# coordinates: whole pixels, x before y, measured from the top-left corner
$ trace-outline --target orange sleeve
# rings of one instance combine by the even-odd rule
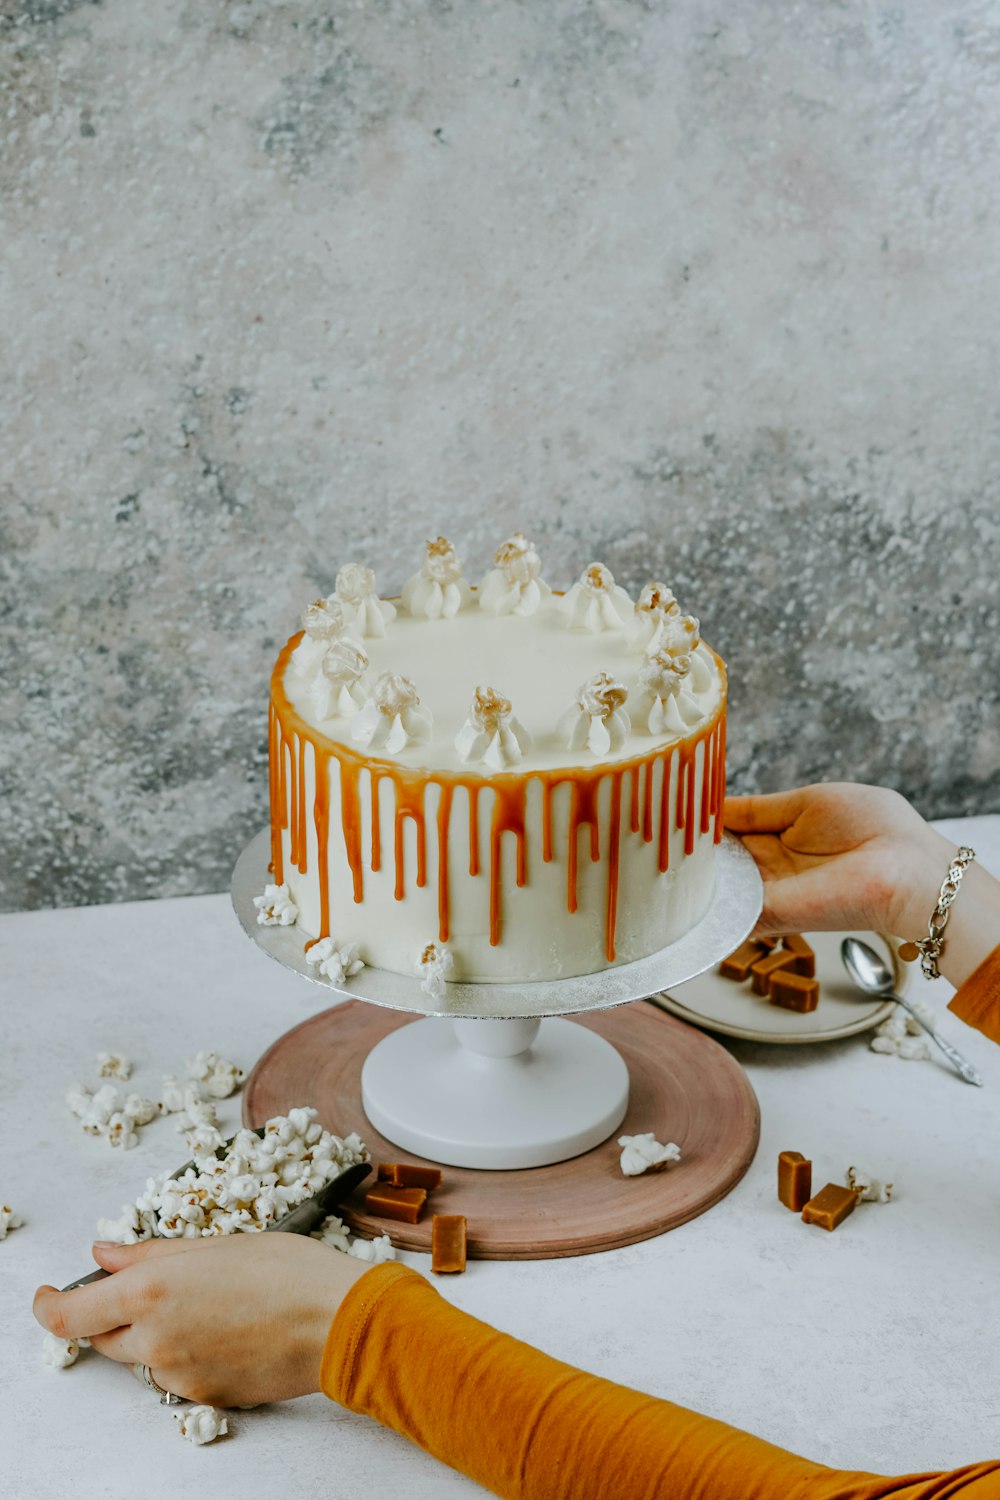
[[[962,985],[951,1000],[949,1007],[960,1019],[984,1034],[992,1041],[1000,1043],[1000,946],[997,946]]]
[[[381,1265],[364,1274],[350,1289],[330,1328],[322,1366],[322,1389],[333,1400],[399,1431],[436,1457],[508,1500],[605,1500],[612,1495],[644,1500],[850,1500],[951,1500],[996,1500],[1000,1490],[1000,1462],[974,1465],[952,1472],[885,1478],[863,1472],[835,1470],[796,1456],[716,1420],[585,1373],[549,1357],[450,1306],[423,1277],[399,1265]]]

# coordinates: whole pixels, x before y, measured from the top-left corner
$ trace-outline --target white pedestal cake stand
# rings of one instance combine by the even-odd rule
[[[337,996],[423,1016],[421,1023],[399,1027],[373,1047],[362,1066],[362,1103],[369,1120],[388,1140],[424,1158],[447,1165],[498,1170],[542,1166],[575,1157],[607,1139],[626,1116],[630,1076],[618,1049],[586,1027],[567,1024],[562,1018],[620,1006],[689,980],[721,960],[750,933],[762,908],[762,883],[752,858],[739,841],[727,834],[716,850],[716,880],[712,904],[702,921],[681,939],[651,956],[588,976],[514,985],[457,983],[447,985],[439,1002],[423,992],[418,978],[369,967],[341,985],[331,985],[306,962],[305,937],[298,927],[259,926],[253,900],[268,883],[269,835],[265,829],[248,844],[234,870],[231,899],[243,928],[268,956]]]

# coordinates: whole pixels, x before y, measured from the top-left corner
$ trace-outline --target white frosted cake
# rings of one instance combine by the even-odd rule
[[[423,564],[395,602],[379,598],[371,569],[353,562],[339,570],[333,594],[308,606],[303,625],[280,654],[272,678],[269,729],[273,884],[258,902],[261,922],[298,922],[311,959],[333,980],[367,965],[422,975],[425,988],[440,995],[445,981],[516,982],[580,975],[646,956],[678,938],[699,920],[710,904],[724,793],[726,678],[724,666],[663,583],[649,583],[634,602],[601,564],[592,564],[564,596],[548,589],[533,545],[517,533],[498,549],[493,566],[476,589],[466,584],[455,549],[442,537],[428,544]]]

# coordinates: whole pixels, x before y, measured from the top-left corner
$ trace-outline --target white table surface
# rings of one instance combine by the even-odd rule
[[[805,1048],[725,1041],[752,1079],[763,1114],[756,1162],[734,1192],[707,1214],[658,1239],[600,1255],[533,1263],[476,1263],[444,1289],[454,1303],[566,1360],[724,1419],[823,1462],[893,1472],[956,1465],[1000,1453],[1000,1351],[996,1315],[1000,1224],[1000,1050],[947,1014],[942,1027],[986,1077],[985,1088],[969,1088],[941,1061],[908,1063],[869,1052],[866,1036]],[[43,1367],[30,1298],[39,1281],[61,1285],[88,1269],[97,1216],[114,1214],[141,1189],[147,1176],[184,1158],[184,1143],[167,1118],[150,1123],[135,1150],[122,1154],[83,1134],[62,1101],[71,1081],[95,1082],[95,1053],[119,1048],[136,1061],[135,1087],[155,1097],[164,1072],[182,1073],[185,1056],[213,1047],[248,1068],[273,1039],[323,1004],[319,989],[269,962],[244,937],[224,895],[133,904],[9,915],[0,918],[0,980],[4,1033],[0,1077],[5,1158],[0,1193],[27,1221],[0,1245],[0,1464],[4,1499],[176,1496],[179,1487],[204,1481],[218,1497],[293,1493],[317,1497],[394,1496],[431,1500],[484,1493],[401,1438],[316,1396],[232,1416],[232,1437],[200,1450],[183,1443],[168,1412],[122,1368],[89,1353],[67,1372]],[[835,1235],[809,1229],[775,1201],[775,1161],[781,1148],[812,1155],[819,1184],[840,1178],[850,1162],[896,1182],[897,1198],[887,1206],[865,1205]],[[974,844],[983,863],[1000,874],[1000,816],[940,823],[951,838]],[[943,1013],[951,988],[919,981],[922,993]],[[222,1124],[237,1127],[238,1095],[220,1106]],[[426,1270],[426,1256],[401,1257]]]

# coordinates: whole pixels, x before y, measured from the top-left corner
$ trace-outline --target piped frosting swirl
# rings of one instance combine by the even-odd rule
[[[477,687],[467,719],[455,739],[455,746],[464,761],[479,761],[494,770],[500,770],[520,762],[531,743],[531,737],[513,714],[511,702],[490,688]]]
[[[559,607],[572,628],[589,630],[595,633],[611,630],[618,630],[633,616],[634,606],[626,590],[615,583],[613,575],[605,565],[595,562],[585,569],[579,579],[559,602]]]
[[[627,687],[606,672],[599,672],[582,685],[575,701],[558,720],[557,731],[570,750],[589,749],[594,756],[601,757],[622,746],[631,729],[630,719],[624,707],[627,696]]]
[[[463,577],[460,560],[454,547],[445,537],[439,537],[427,542],[425,559],[421,570],[407,581],[402,592],[403,605],[411,615],[423,615],[430,619],[453,618],[472,595]]]
[[[484,576],[479,591],[479,604],[482,609],[497,615],[513,613],[522,616],[531,616],[551,595],[550,587],[540,578],[541,566],[540,556],[533,545],[522,532],[515,532],[497,549],[494,559],[495,567]]]
[[[385,672],[376,681],[371,694],[353,720],[351,727],[352,740],[368,748],[382,749],[391,754],[397,753],[412,743],[420,743],[429,739],[432,731],[432,714],[422,706],[415,687],[410,679],[400,674]]]
[[[340,569],[336,577],[334,598],[341,605],[347,627],[353,629],[362,637],[383,637],[387,627],[396,617],[396,608],[391,602],[378,597],[375,574],[371,568],[359,563],[349,563]]]

